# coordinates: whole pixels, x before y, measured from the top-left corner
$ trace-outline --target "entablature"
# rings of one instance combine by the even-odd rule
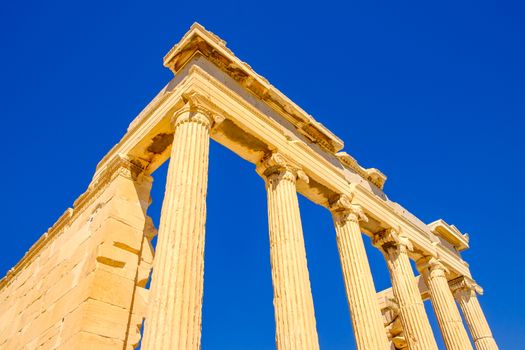
[[[382,190],[386,181],[387,177],[379,170],[375,168],[365,168],[361,167],[355,159],[346,152],[338,152],[336,155],[343,165],[355,171],[362,177],[366,179]]]
[[[457,253],[444,246],[435,245],[437,238],[424,223],[398,204],[389,200],[381,189],[386,177],[378,170],[361,168],[351,156],[343,152],[338,154],[328,150],[320,143],[313,142],[298,127],[297,120],[290,120],[289,113],[275,107],[246,87],[245,83],[232,76],[231,72],[199,51],[187,56],[183,65],[176,63],[190,35],[200,35],[202,40],[208,40],[201,27],[195,26],[166,58],[166,64],[173,66],[177,73],[171,81],[130,125],[126,134],[99,164],[95,176],[101,171],[112,158],[120,154],[126,155],[140,162],[146,173],[151,173],[168,158],[174,131],[169,121],[172,115],[185,104],[185,96],[200,96],[199,100],[211,113],[219,115],[225,120],[211,134],[212,138],[251,163],[256,164],[271,152],[278,152],[295,161],[310,179],[308,183],[298,182],[298,191],[314,202],[328,208],[334,198],[341,195],[350,195],[354,204],[360,205],[369,219],[367,223],[362,223],[362,230],[369,235],[390,227],[397,229],[410,239],[419,254],[438,254],[449,269],[459,275],[471,275],[468,266]],[[233,54],[225,49],[224,45],[215,41],[210,42],[234,58]],[[311,117],[305,114],[306,121]],[[413,255],[415,260],[421,256]]]
[[[247,63],[240,60],[226,47],[225,41],[208,31],[198,23],[194,23],[190,29],[184,36],[168,53],[164,58],[164,66],[170,69],[176,75],[197,54],[201,54],[220,68],[246,89],[283,115],[302,133],[313,142],[317,143],[328,152],[334,153],[340,151],[344,146],[343,141],[288,98],[261,76],[256,73]]]

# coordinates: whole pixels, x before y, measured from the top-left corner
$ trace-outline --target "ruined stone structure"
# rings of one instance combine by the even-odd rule
[[[90,186],[0,282],[0,349],[134,349],[142,338],[142,349],[196,349],[200,348],[208,160],[210,138],[254,164],[267,189],[270,248],[275,313],[277,349],[303,350],[319,348],[297,192],[332,212],[334,224],[334,238],[337,242],[357,349],[364,350],[408,349],[429,350],[438,348],[423,305],[424,298],[431,300],[447,350],[493,350],[497,347],[477,298],[481,291],[459,253],[468,248],[468,237],[442,219],[426,225],[382,192],[386,177],[377,169],[361,167],[353,157],[343,151],[343,142],[235,56],[220,39],[196,23],[164,59],[164,65],[173,71],[174,77],[134,120],[121,140],[99,163]],[[151,174],[169,158],[169,167],[156,250],[150,245],[157,232],[146,212],[150,202]],[[376,293],[361,234],[367,234],[384,256],[392,279],[392,288]],[[416,261],[420,276],[415,277],[410,259]],[[146,288],[152,268],[151,289]],[[145,318],[144,333],[139,330]]]

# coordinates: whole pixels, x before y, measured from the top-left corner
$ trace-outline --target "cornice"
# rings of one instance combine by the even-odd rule
[[[339,152],[344,146],[343,141],[299,107],[261,76],[254,71],[248,64],[238,59],[226,46],[225,42],[196,22],[183,37],[168,53],[164,58],[164,66],[170,69],[176,75],[191,59],[198,52],[238,82],[245,88],[275,109],[294,125],[304,135],[330,153]]]
[[[98,176],[94,177],[88,188],[86,192],[85,192],[76,199],[73,205],[74,211],[73,220],[84,211],[85,208],[90,205],[113,180],[118,176],[123,176],[132,180],[136,180],[138,176],[145,170],[139,162],[123,155],[119,155],[111,160]]]
[[[375,168],[369,168],[367,169],[360,166],[355,158],[354,158],[344,151],[336,153],[336,155],[343,165],[353,170],[365,179],[369,181],[382,190],[386,181],[387,177],[379,170]]]
[[[220,82],[199,66],[193,65],[189,70],[189,75],[201,77],[206,84],[211,84],[226,95],[233,99],[258,117],[278,129],[282,129],[282,126],[275,120],[262,113],[247,102],[243,100],[239,100],[237,95],[228,89]],[[341,165],[352,170],[364,180],[376,186],[381,191],[386,180],[386,176],[377,169],[373,168],[366,169],[360,166],[355,159],[345,152],[339,152],[335,154]],[[199,88],[200,84],[196,84],[191,87],[192,91],[202,91],[198,93],[201,94],[208,89],[204,87],[201,89]],[[333,168],[333,164],[323,159],[323,162],[328,166]],[[222,109],[221,114],[227,114]],[[218,106],[214,105],[214,108],[220,109]],[[299,146],[305,143],[299,142]],[[213,103],[209,100],[208,98],[208,103]],[[333,156],[331,153],[329,156]],[[379,175],[381,179],[378,178]]]
[[[469,248],[469,238],[468,234],[463,234],[458,230],[456,226],[447,224],[443,219],[439,219],[427,225],[433,234],[440,237],[451,244],[459,251],[463,251]]]

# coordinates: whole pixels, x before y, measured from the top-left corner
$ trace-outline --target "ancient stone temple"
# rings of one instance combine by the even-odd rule
[[[201,337],[207,180],[210,138],[223,145],[253,165],[266,186],[268,207],[269,245],[274,295],[276,347],[280,350],[318,349],[319,345],[297,193],[332,212],[334,228],[328,227],[337,243],[357,350],[409,349],[414,350],[438,349],[423,302],[430,298],[447,350],[493,350],[498,348],[478,300],[481,292],[460,252],[469,248],[468,236],[443,220],[425,224],[401,206],[387,198],[383,191],[386,178],[378,169],[361,167],[355,159],[344,151],[343,141],[295,104],[228,49],[225,42],[195,23],[164,58],[164,64],[175,76],[131,123],[122,138],[99,163],[88,188],[7,274],[0,282],[0,349],[134,349],[141,343],[141,349],[199,349]],[[165,193],[158,232],[147,215],[153,173],[164,161],[169,161]],[[363,241],[363,234],[370,236],[375,247],[382,252],[391,277],[392,288],[376,292]],[[415,274],[410,260],[415,261],[419,273]],[[158,234],[156,250],[150,242]]]

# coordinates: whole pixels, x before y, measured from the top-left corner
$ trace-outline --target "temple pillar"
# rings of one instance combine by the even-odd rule
[[[362,350],[371,349],[388,350],[390,347],[377,300],[374,284],[358,220],[368,220],[359,206],[353,205],[348,197],[343,195],[330,206],[336,231],[336,236],[345,285],[347,298],[351,316],[357,349]]]
[[[278,350],[319,349],[313,301],[310,285],[308,268],[296,188],[296,181],[298,176],[307,181],[306,175],[297,169],[292,167],[280,154],[274,153],[269,157],[263,160],[257,167],[257,172],[265,179],[267,192],[271,265],[274,294],[274,304],[276,327],[276,342]]]
[[[437,259],[433,257],[427,257],[417,261],[417,266],[429,290],[430,297],[447,350],[473,350],[472,346],[450,288],[447,281],[446,274],[447,271],[444,265]]]
[[[419,290],[416,284],[412,268],[409,259],[407,251],[412,249],[411,243],[407,237],[400,236],[392,229],[388,229],[374,235],[373,240],[373,245],[381,249],[385,257],[391,278],[393,292],[398,302],[401,321],[409,349],[414,350],[437,350],[437,346],[433,334],[423,303]]]
[[[163,202],[153,269],[149,302],[150,308],[145,324],[144,339],[141,347],[146,350],[200,349],[203,287],[205,226],[206,214],[206,203],[210,133],[212,118],[207,111],[190,101],[185,107],[174,115],[172,122],[175,130],[168,170],[165,195]]]
[[[498,347],[493,336],[476,294],[482,294],[482,290],[476,283],[465,277],[461,277],[450,282],[451,287],[454,292],[455,298],[459,304],[471,334],[475,346],[477,350],[498,350]]]

